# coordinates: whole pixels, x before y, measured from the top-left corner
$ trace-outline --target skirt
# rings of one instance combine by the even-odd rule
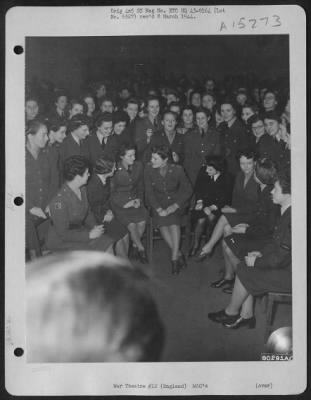
[[[248,252],[254,251],[258,251],[263,248],[266,244],[270,242],[270,240],[266,238],[252,239],[247,238],[244,234],[237,234],[235,233],[231,235],[224,238],[225,242],[228,246],[232,252],[238,259],[242,260],[244,256],[246,256]]]
[[[112,207],[112,210],[116,217],[121,223],[122,224],[127,227],[130,223],[137,223],[145,221],[149,220],[148,219],[148,213],[145,207],[141,205],[139,208],[129,207],[131,208],[125,208],[118,206],[114,204]]]
[[[157,212],[155,211],[152,212],[152,219],[154,227],[156,228],[165,227],[163,226],[177,225],[181,226],[183,222],[183,219],[185,215],[185,210],[179,209],[178,208],[175,212],[167,216],[163,216],[163,217],[159,216]]]
[[[249,214],[237,213],[223,213],[231,227],[233,227],[241,223],[249,223],[254,218],[253,215]]]
[[[248,267],[244,262],[239,264],[237,272],[238,277],[245,288],[251,295],[256,296],[262,295],[272,291],[280,292],[284,293],[288,293],[292,291],[292,273],[291,268],[277,269],[267,269],[252,267]]]

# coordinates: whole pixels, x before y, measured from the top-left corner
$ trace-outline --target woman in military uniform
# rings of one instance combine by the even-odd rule
[[[130,233],[133,244],[133,254],[138,257],[142,263],[148,263],[146,252],[141,240],[143,234],[145,230],[146,222],[148,214],[143,204],[144,196],[143,167],[141,162],[135,161],[135,147],[131,144],[125,144],[120,147],[119,152],[119,160],[116,171],[111,181],[111,193],[110,200],[111,208],[116,217],[121,223],[127,227]]]
[[[89,175],[89,162],[84,156],[72,156],[67,159],[64,164],[64,174],[65,182],[59,192],[50,203],[51,224],[49,229],[47,241],[47,246],[51,251],[82,249],[110,251],[114,240],[104,233],[104,228],[102,224],[96,225],[96,221],[90,209],[87,198],[86,185]]]
[[[115,217],[111,209],[110,200],[110,180],[115,171],[115,163],[102,157],[95,162],[92,175],[87,185],[87,194],[90,207],[98,224],[104,224],[107,234],[114,240],[115,252],[119,257],[127,258],[129,241],[127,228]]]
[[[207,155],[220,155],[220,137],[218,132],[214,129],[209,127],[210,111],[203,109],[198,109],[195,115],[197,127],[187,132],[184,136],[184,146],[185,152],[184,167],[188,177],[193,185],[195,184],[200,169],[204,163]]]
[[[268,243],[259,251],[255,251],[249,252],[245,258],[245,262],[239,264],[230,303],[226,308],[218,312],[209,313],[209,318],[215,322],[222,323],[226,328],[236,329],[242,326],[255,327],[256,322],[253,312],[253,300],[254,296],[262,295],[270,291],[285,292],[291,292],[292,288],[291,257],[291,188],[290,169],[280,173],[272,191],[273,202],[280,206],[281,215],[275,228],[272,240]]]
[[[181,267],[185,264],[185,260],[180,250],[180,245],[181,233],[180,228],[183,216],[188,205],[192,192],[192,187],[184,172],[183,167],[169,163],[170,155],[170,150],[166,145],[152,148],[151,164],[146,165],[144,178],[146,190],[146,200],[151,207],[152,211],[152,216],[155,226],[159,228],[161,234],[171,250],[172,273],[178,273]]]
[[[247,149],[241,151],[238,157],[241,170],[236,177],[232,195],[232,206],[226,205],[221,209],[222,214],[217,223],[208,242],[203,246],[200,254],[196,260],[198,262],[203,260],[212,253],[215,245],[222,237],[230,235],[234,226],[241,223],[248,224],[252,218],[258,207],[259,193],[259,186],[254,177],[254,170],[257,154],[251,149]]]
[[[172,161],[175,163],[182,164],[184,157],[184,136],[176,132],[176,115],[172,112],[168,111],[163,114],[163,129],[161,132],[154,134],[151,140],[152,147],[163,146],[167,146],[171,151],[172,157]]]
[[[242,121],[237,118],[237,105],[231,99],[225,99],[221,104],[221,114],[223,118],[224,122],[221,123],[218,128],[220,132],[220,141],[221,145],[222,153],[226,160],[228,172],[235,176],[240,171],[240,167],[236,157],[239,152],[243,149],[247,148],[250,144],[250,140],[247,131],[247,127]]]

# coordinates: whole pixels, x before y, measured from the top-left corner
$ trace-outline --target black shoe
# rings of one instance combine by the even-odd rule
[[[203,251],[201,251],[201,252],[194,260],[195,262],[199,262],[203,261],[207,258],[211,257],[212,253],[207,253]]]
[[[224,278],[221,278],[216,281],[214,281],[211,283],[211,287],[216,288],[222,288],[224,286],[228,285],[232,286],[234,282],[234,278],[229,280]]]
[[[143,264],[147,264],[149,263],[146,252],[145,250],[138,250],[137,252],[139,261]]]
[[[209,313],[208,316],[209,319],[215,322],[222,323],[233,323],[239,318],[240,318],[239,314],[235,315],[229,315],[224,311],[226,310],[220,310],[222,311],[211,313]]]
[[[245,319],[240,316],[236,319],[236,320],[231,322],[229,321],[224,321],[223,324],[226,327],[232,329],[237,329],[241,327],[246,326],[249,328],[247,329],[252,329],[256,327],[256,319],[254,316],[250,318]]]
[[[178,260],[172,260],[171,263],[171,271],[173,275],[176,274],[178,274],[180,270],[180,265]]]
[[[178,259],[179,265],[180,265],[180,269],[185,268],[189,267],[188,266],[186,258],[182,252]]]
[[[227,294],[232,294],[233,290],[233,285],[231,285],[231,286],[223,288],[222,291],[223,292]]]
[[[188,254],[189,257],[195,257],[197,254],[200,246],[198,245],[193,245]]]

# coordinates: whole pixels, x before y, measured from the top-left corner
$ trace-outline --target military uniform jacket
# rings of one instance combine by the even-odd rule
[[[87,192],[89,204],[97,222],[101,223],[107,211],[111,209],[110,202],[110,183],[108,179],[105,185],[100,179],[97,174],[93,174],[87,185]]]
[[[262,268],[287,268],[291,266],[291,206],[285,210],[285,212],[280,217],[274,231],[272,240],[261,250],[262,257],[257,257],[255,263],[255,267]]]
[[[161,120],[159,116],[156,118],[154,125],[147,116],[137,121],[135,125],[135,132],[134,136],[135,144],[137,148],[137,159],[138,159],[144,162],[148,162],[151,161],[147,158],[150,156],[150,152],[151,144],[147,142],[147,137],[146,132],[149,128],[153,130],[153,135],[157,133],[161,132],[162,128]],[[146,151],[149,150],[149,153]]]
[[[144,193],[143,176],[143,167],[140,161],[135,161],[131,169],[132,170],[126,170],[120,162],[115,173],[111,181],[111,195],[110,199],[112,206],[115,205],[118,207],[122,207],[128,202],[137,198],[143,200]]]
[[[47,205],[49,200],[50,188],[50,180],[51,182],[50,174],[51,172],[49,164],[48,159],[45,152],[41,151],[38,156],[37,160],[34,158],[27,148],[25,153],[26,157],[26,208],[29,212],[29,210],[34,207],[38,207],[44,210]]]
[[[276,225],[277,220],[279,216],[279,206],[273,203],[271,196],[271,192],[273,188],[273,185],[268,185],[261,191],[260,191],[258,204],[258,208],[255,214],[253,219],[251,220],[250,225],[246,230],[245,234],[247,238],[251,239],[262,238],[267,238],[272,237],[274,229]]]
[[[79,145],[73,138],[71,133],[67,135],[67,136],[64,140],[60,146],[60,157],[61,169],[65,160],[68,158],[72,156],[79,155],[83,156],[89,159],[89,153],[88,146],[86,140],[81,140]]]
[[[184,136],[184,167],[189,178],[192,184],[194,185],[198,175],[200,169],[205,162],[205,157],[212,155],[220,155],[220,139],[219,132],[212,128],[209,128],[206,133],[202,136],[198,128],[194,128],[186,133]]]
[[[181,209],[185,209],[192,194],[192,187],[181,166],[174,164],[168,164],[168,168],[165,176],[161,176],[159,169],[152,168],[152,167],[149,163],[145,168],[144,177],[146,192],[146,199],[148,204],[155,210],[159,208],[166,208],[174,203],[178,204],[179,208]]]
[[[219,125],[219,129],[221,133],[220,137],[222,153],[225,158],[227,162],[227,167],[229,172],[235,176],[240,169],[239,163],[236,159],[236,156],[240,150],[247,148],[250,144],[250,140],[247,131],[246,125],[242,122],[240,120],[236,119],[230,127],[224,122]]]
[[[66,183],[62,187],[59,192],[50,203],[51,224],[48,235],[48,248],[58,248],[67,242],[89,242],[89,232],[96,224],[95,218],[90,210],[87,198],[86,187],[81,187],[81,201],[77,196]]]
[[[250,177],[245,186],[244,185],[244,173],[240,171],[236,177],[235,183],[234,185],[232,197],[232,207],[236,209],[238,213],[247,214],[251,214],[255,213],[258,207],[259,195],[259,185],[255,180],[253,175]]]
[[[49,145],[43,151],[46,156],[48,160],[50,172],[50,184],[48,198],[50,202],[52,199],[57,193],[60,188],[62,179],[62,171],[60,171],[60,154],[59,150],[60,146],[58,143],[53,143],[55,144]]]
[[[251,136],[251,140],[253,146],[257,152],[260,158],[267,158],[271,160],[276,163],[278,162],[277,146],[273,138],[267,134],[266,133],[260,137],[257,143],[256,144],[256,140],[255,136]]]
[[[211,177],[210,177],[206,171],[205,165],[200,171],[195,185],[194,192],[196,201],[201,199],[204,207],[214,205],[218,206],[219,211],[223,206],[231,204],[232,198],[233,182],[233,178],[229,175],[225,173],[219,175],[216,181]]]
[[[174,152],[178,155],[179,159],[178,164],[182,164],[184,159],[184,135],[180,134],[176,132],[175,135],[174,139],[172,143],[170,143],[168,138],[165,132],[161,131],[153,135],[151,139],[151,148],[154,146],[166,146],[170,149],[172,153]],[[150,155],[149,160],[151,157],[151,152],[150,150]]]

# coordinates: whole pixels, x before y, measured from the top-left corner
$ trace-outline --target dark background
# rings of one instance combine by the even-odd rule
[[[199,79],[209,76],[221,80],[228,75],[254,74],[260,79],[289,78],[289,44],[288,35],[231,35],[229,36],[180,36],[104,37],[29,37],[26,41],[26,81],[30,82],[34,79],[51,81],[56,86],[66,88],[73,95],[78,94],[82,83],[125,74],[132,76],[139,70],[157,78],[168,78],[184,74],[189,78],[193,77]]]

